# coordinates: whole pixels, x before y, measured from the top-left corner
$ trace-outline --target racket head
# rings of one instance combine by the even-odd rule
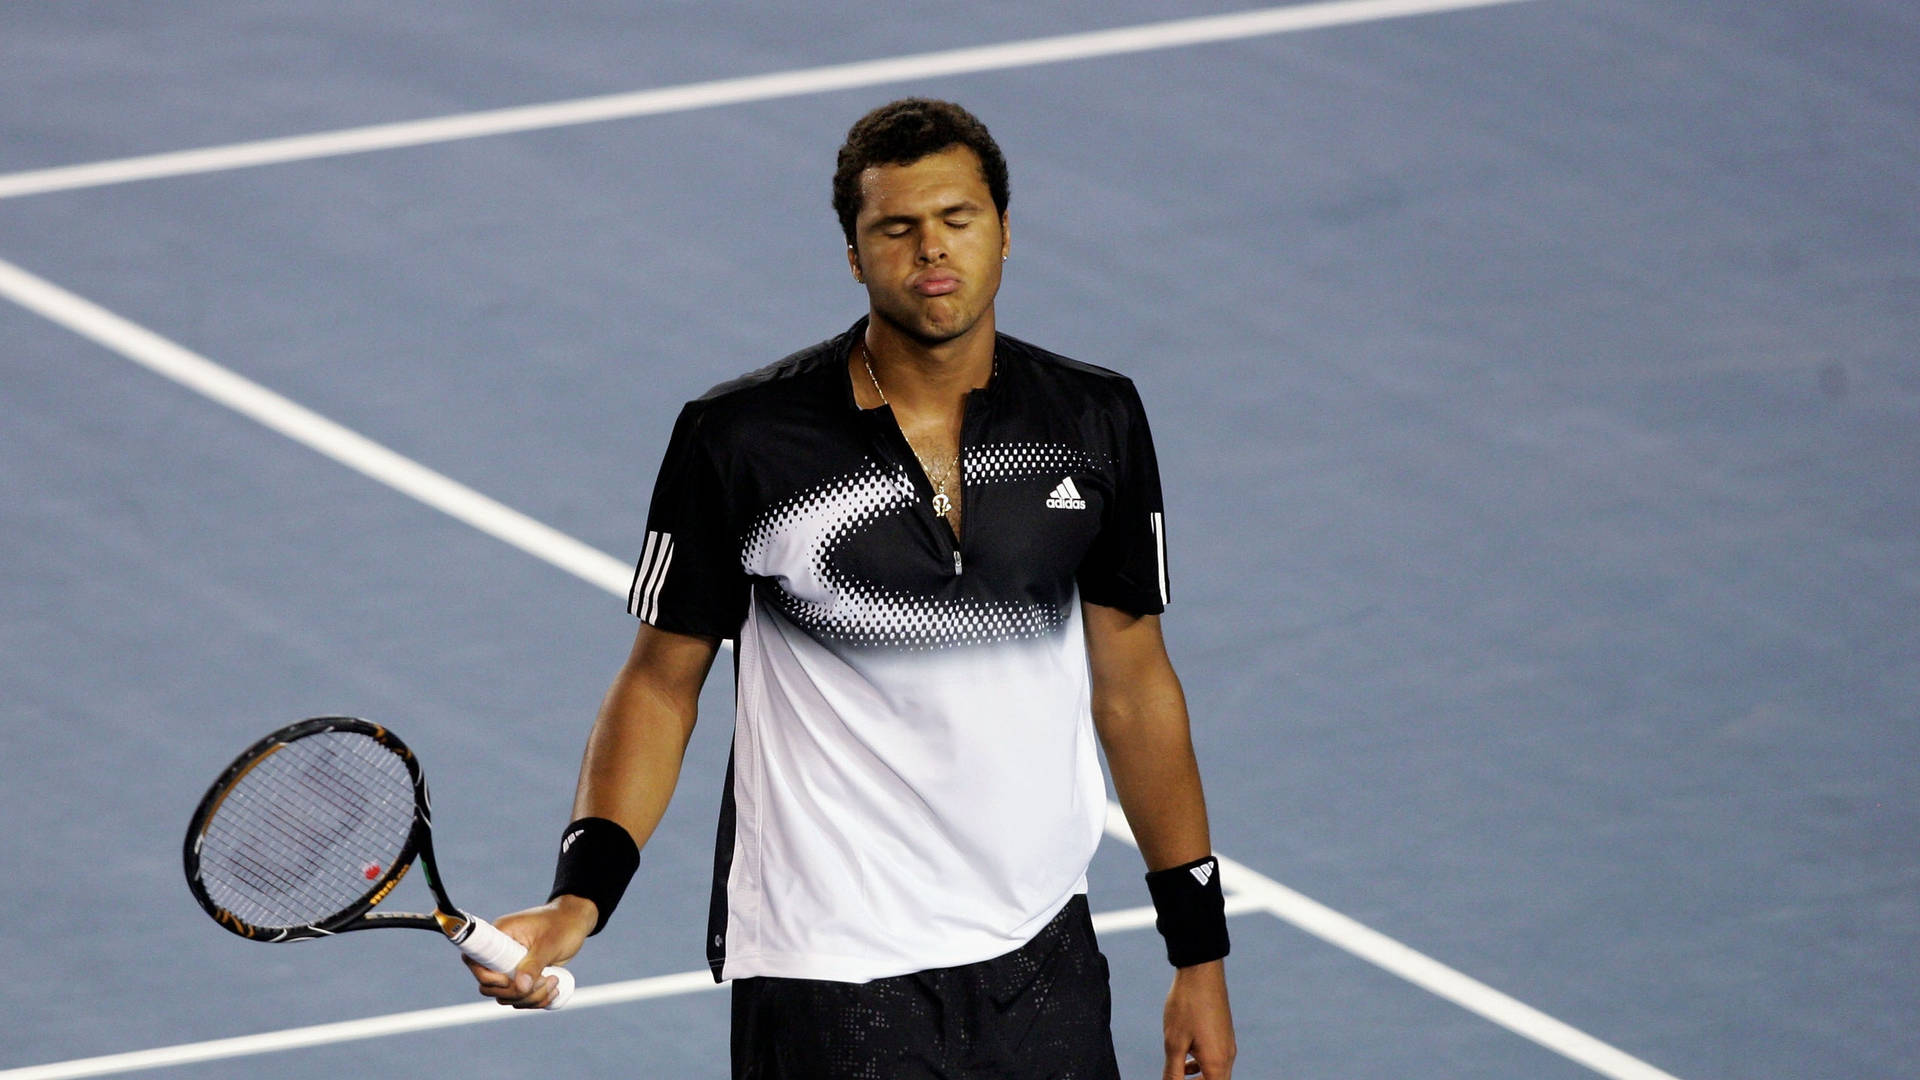
[[[195,899],[219,925],[249,940],[280,942],[323,936],[372,924],[363,915],[395,888],[428,841],[429,796],[417,759],[405,743],[384,727],[356,717],[330,716],[302,720],[265,736],[239,755],[206,792],[190,820],[183,849],[185,875]],[[429,915],[380,916],[376,924],[438,928]]]

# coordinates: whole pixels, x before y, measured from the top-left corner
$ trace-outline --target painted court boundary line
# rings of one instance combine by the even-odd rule
[[[469,1003],[128,1052],[0,1071],[0,1080],[68,1080],[329,1045],[391,1035],[531,1017],[544,1014],[505,1008],[492,1002]],[[720,989],[708,970],[700,970],[580,987],[567,1007],[567,1011],[667,997],[687,995]],[[1155,913],[1151,906],[1097,914],[1092,918],[1096,932],[1102,934],[1153,926]],[[1259,900],[1236,895],[1228,901],[1228,914],[1242,914],[1264,910]]]
[[[0,259],[0,296],[340,463],[619,597],[626,597],[632,570],[621,562],[360,435],[181,346],[6,261]],[[1415,950],[1226,857],[1219,856],[1233,911],[1263,910],[1305,932],[1613,1080],[1678,1080],[1665,1072]],[[1101,915],[1112,930],[1151,925],[1150,910]],[[669,985],[646,979],[581,990],[584,1000],[596,1003],[595,990],[615,1001],[622,988]],[[1137,847],[1118,806],[1109,804],[1107,834]],[[340,1034],[361,1029],[322,1025],[339,1039],[383,1034],[391,1017],[349,1022],[374,1026],[361,1035]],[[425,1026],[479,1021],[479,1013],[427,1010],[402,1017],[455,1017]],[[88,1075],[84,1073],[7,1070],[0,1080]],[[641,988],[637,996],[662,996]],[[480,1007],[504,1013],[487,1002]]]
[[[490,110],[18,172],[0,175],[0,198],[4,198],[370,152],[881,85],[1215,43],[1308,30],[1517,3],[1526,0],[1331,0],[1201,17],[694,83],[669,87]]]

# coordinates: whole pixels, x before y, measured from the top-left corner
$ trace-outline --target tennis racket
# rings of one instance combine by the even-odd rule
[[[443,885],[433,852],[428,788],[414,753],[388,729],[355,717],[319,717],[290,725],[260,739],[227,767],[194,811],[184,845],[185,872],[192,894],[219,925],[252,941],[289,942],[366,929],[398,927],[440,932],[473,961],[496,972],[511,973],[526,956],[526,948],[491,924],[453,905]],[[418,859],[437,908],[430,913],[374,911]],[[573,974],[561,967],[547,967],[543,973],[559,980],[549,1009],[562,1007],[574,992]]]

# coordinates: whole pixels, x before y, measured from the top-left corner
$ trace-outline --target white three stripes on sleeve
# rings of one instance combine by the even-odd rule
[[[1150,525],[1155,537],[1158,569],[1158,580],[1160,599],[1163,605],[1170,603],[1170,596],[1163,514],[1159,512],[1150,512]]]
[[[673,556],[673,539],[671,534],[649,531],[641,559],[628,598],[628,612],[651,624],[658,616],[660,592]]]

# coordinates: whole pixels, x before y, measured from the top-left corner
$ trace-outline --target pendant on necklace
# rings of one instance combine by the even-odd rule
[[[937,492],[932,498],[932,505],[938,515],[945,516],[950,514],[952,506],[950,498],[945,492]]]

